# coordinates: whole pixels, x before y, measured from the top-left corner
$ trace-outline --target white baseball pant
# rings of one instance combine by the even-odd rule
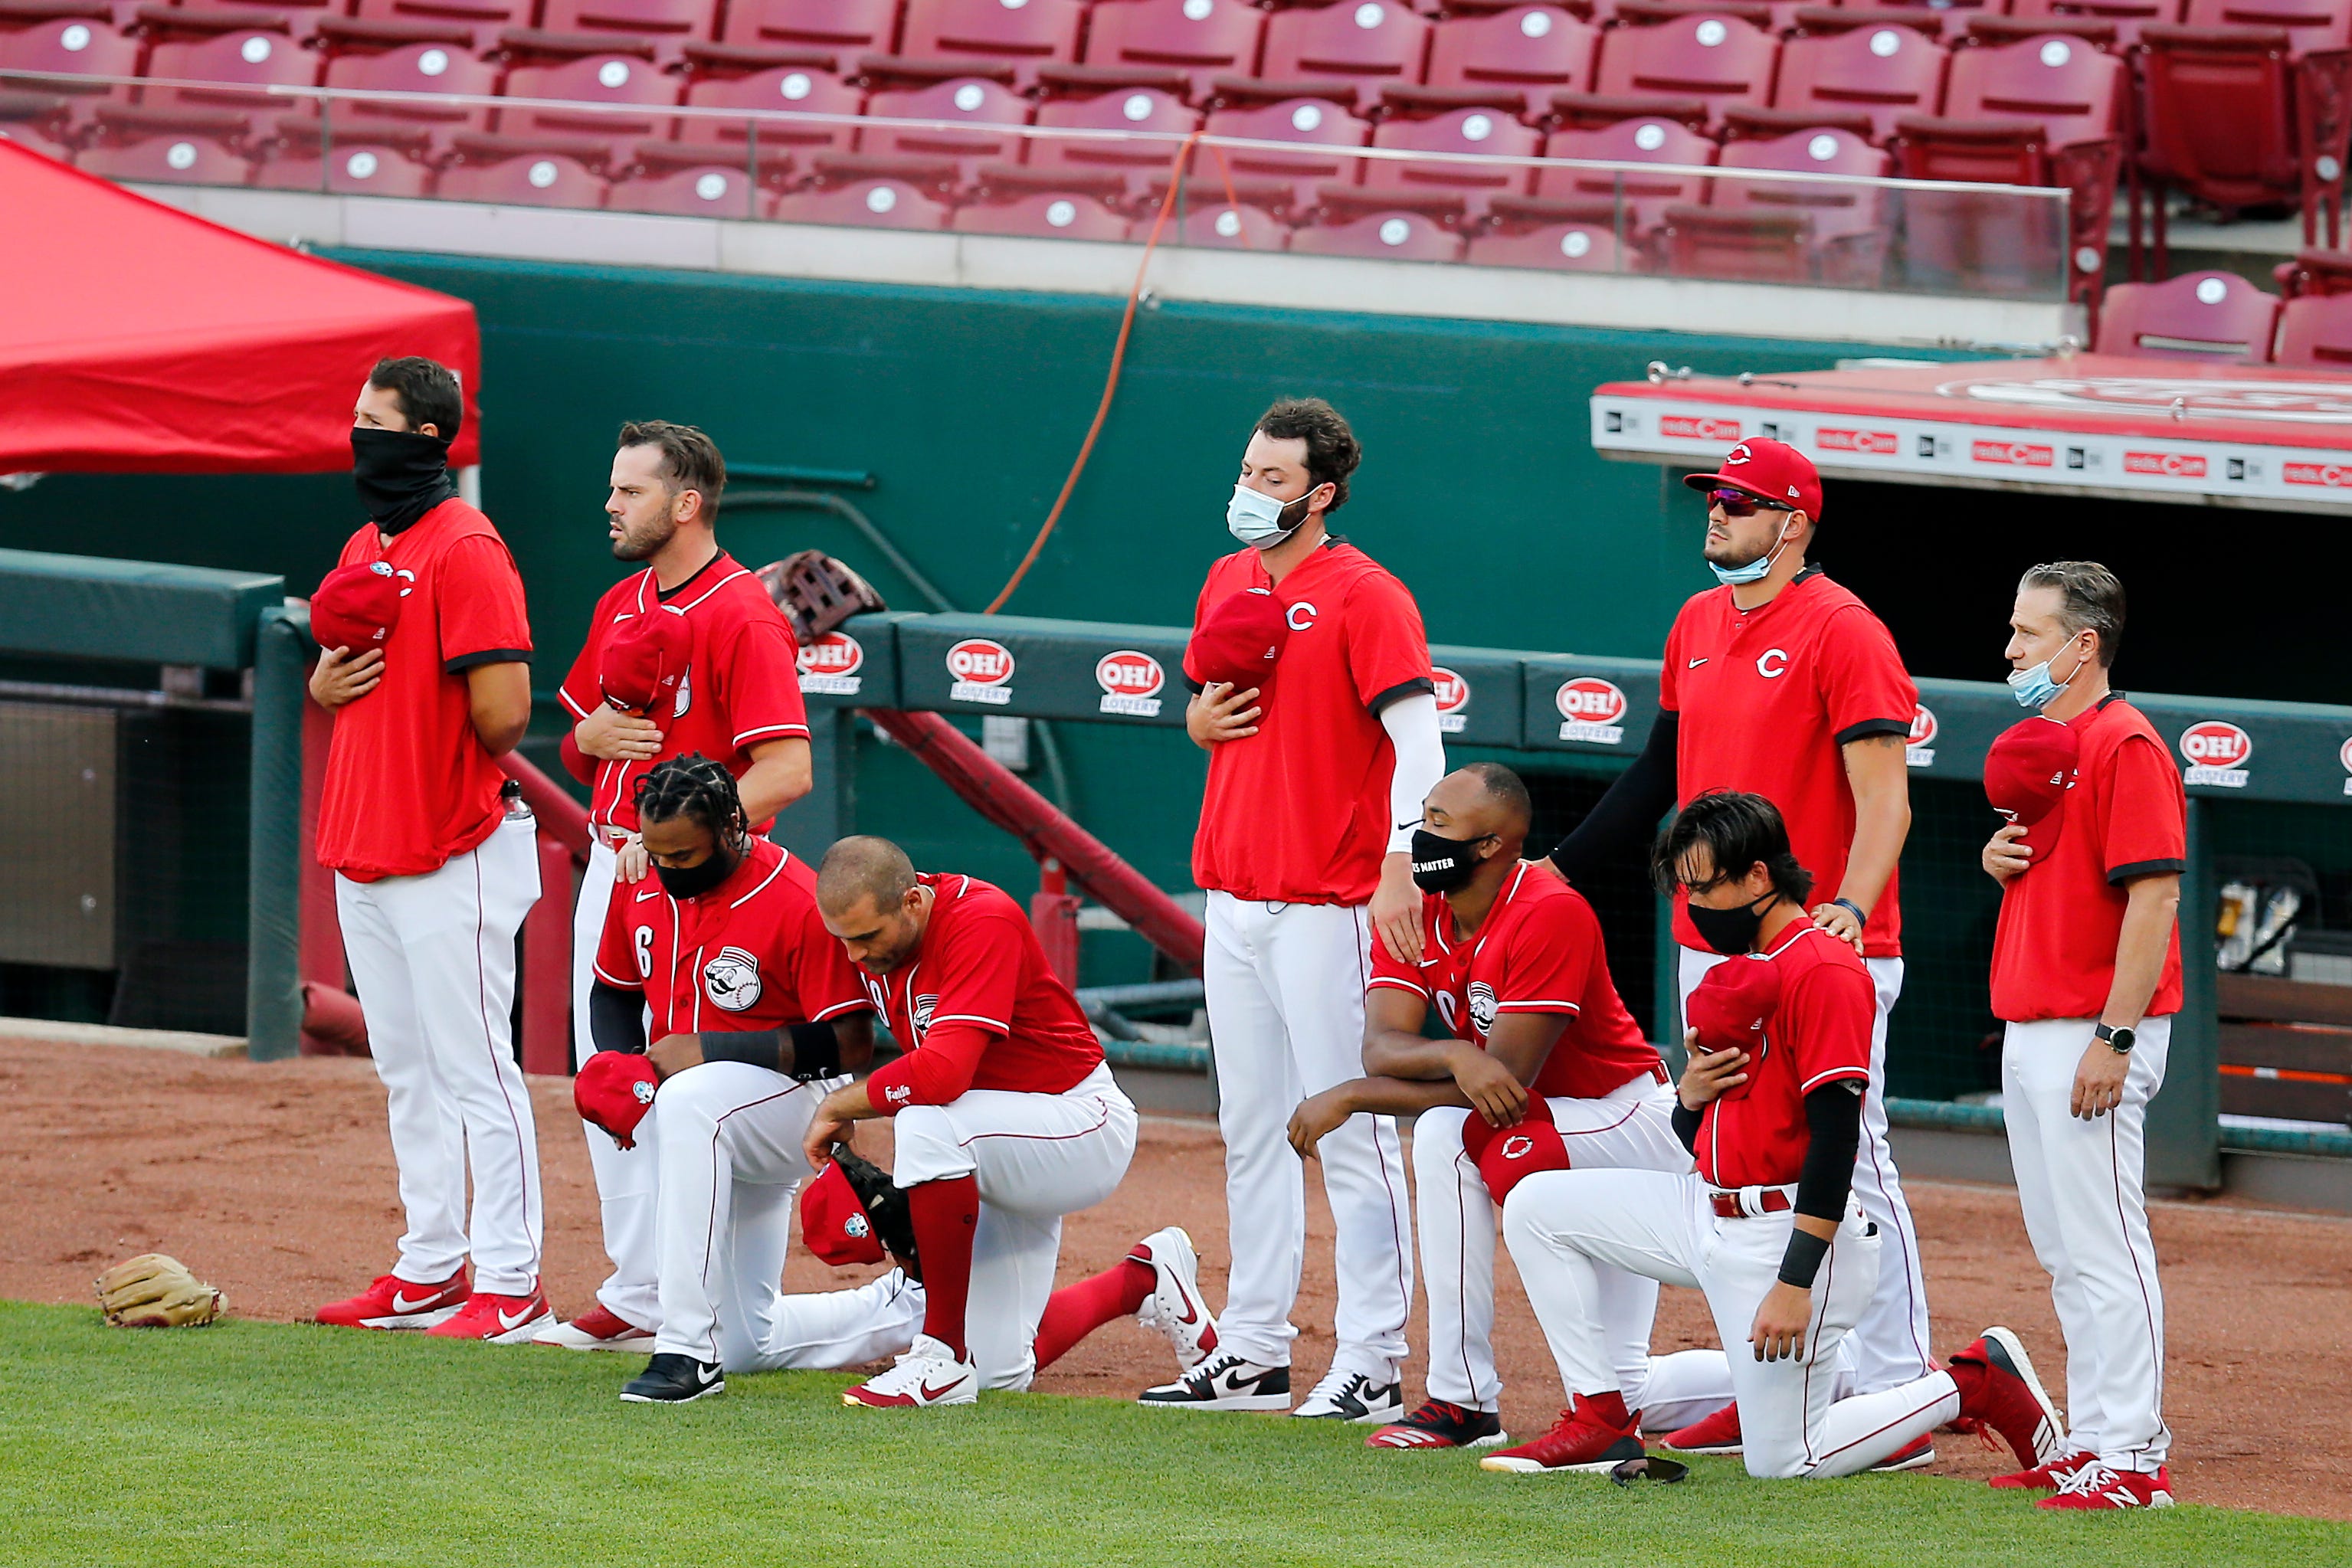
[[[2144,1195],[2146,1111],[2164,1079],[2173,1018],[2165,1015],[2141,1021],[2118,1108],[2086,1122],[2069,1113],[2072,1085],[2097,1021],[2090,1018],[2008,1023],[2002,1058],[2003,1106],[2013,1169],[2029,1238],[2052,1281],[2053,1299],[2068,1349],[2068,1451],[2091,1451],[2114,1469],[2152,1472],[2166,1461],[2171,1435],[2162,1416],[2164,1310]]]
[[[1502,1385],[1492,1353],[1496,1209],[1478,1167],[1463,1150],[1463,1135],[1471,1110],[1442,1107],[1421,1113],[1414,1124],[1412,1150],[1423,1288],[1428,1301],[1430,1357],[1425,1385],[1428,1396],[1489,1412],[1498,1410]],[[1731,1402],[1733,1391],[1721,1351],[1696,1351],[1654,1359],[1649,1351],[1658,1284],[1646,1276],[1605,1268],[1599,1271],[1599,1320],[1628,1410],[1643,1411],[1645,1427],[1675,1430]],[[1601,1099],[1550,1098],[1547,1101],[1573,1168],[1639,1168],[1679,1174],[1692,1169],[1692,1158],[1671,1129],[1675,1091],[1644,1073]]]
[[[596,1292],[601,1305],[642,1329],[660,1326],[656,1205],[659,1166],[657,1119],[648,1115],[634,1136],[635,1148],[622,1151],[604,1131],[582,1121],[601,1207],[604,1244],[613,1271]],[[572,926],[572,1010],[575,1069],[597,1050],[592,1037],[589,1002],[594,980],[593,969],[616,880],[617,855],[604,829],[595,829],[575,906]]]
[[[389,1126],[407,1227],[393,1272],[411,1284],[448,1279],[471,1256],[476,1291],[526,1296],[536,1288],[541,1255],[542,1209],[532,1107],[512,1048],[510,1011],[515,990],[515,935],[540,894],[535,821],[524,814],[507,818],[484,843],[425,873],[361,883],[336,875],[338,916],[376,1069],[386,1090]],[[470,1223],[466,1204],[468,1166],[474,1188]]]
[[[1136,1135],[1136,1112],[1105,1064],[1068,1092],[1052,1094],[972,1090],[944,1106],[908,1106],[895,1116],[894,1181],[903,1188],[936,1180],[974,1176],[980,1198],[966,1316],[966,1342],[984,1388],[1025,1390],[1034,1375],[1034,1340],[1054,1282],[1063,1217],[1099,1203],[1115,1190],[1132,1160]]]
[[[1862,1108],[1861,1132],[1852,1190],[1867,1218],[1878,1228],[1882,1242],[1876,1294],[1845,1342],[1853,1392],[1867,1394],[1902,1385],[1937,1370],[1929,1333],[1927,1303],[1916,1228],[1902,1188],[1889,1143],[1885,1098],[1888,1017],[1901,992],[1905,967],[1899,957],[1865,958],[1875,990],[1870,1073]],[[1683,947],[1679,975],[1682,1001],[1722,956]]]
[[[1704,1292],[1716,1322],[1739,1409],[1744,1458],[1748,1473],[1762,1479],[1831,1478],[1858,1473],[1958,1415],[1960,1396],[1950,1376],[1940,1370],[1896,1388],[1840,1399],[1836,1393],[1839,1345],[1874,1294],[1881,1239],[1853,1200],[1816,1278],[1805,1353],[1791,1361],[1759,1362],[1748,1342],[1757,1310],[1775,1281],[1794,1222],[1790,1212],[1761,1213],[1757,1200],[1768,1188],[1741,1188],[1742,1217],[1718,1218],[1699,1176],[1602,1169],[1542,1173],[1522,1179],[1506,1202],[1504,1233],[1567,1386],[1579,1393],[1602,1392],[1620,1383],[1601,1329],[1601,1278],[1610,1266]]]
[[[1219,1330],[1222,1348],[1260,1365],[1287,1365],[1297,1329],[1288,1320],[1299,1286],[1305,1253],[1304,1170],[1286,1139],[1287,1120],[1303,1099],[1362,1074],[1363,994],[1370,969],[1370,922],[1361,906],[1266,904],[1211,890],[1206,898],[1204,984],[1224,1145],[1232,1268]],[[1325,1189],[1334,1218],[1338,1297],[1334,1366],[1387,1376],[1407,1354],[1405,1330],[1412,1288],[1412,1242],[1402,1146],[1393,1118],[1360,1113],[1325,1137],[1318,1149]]]

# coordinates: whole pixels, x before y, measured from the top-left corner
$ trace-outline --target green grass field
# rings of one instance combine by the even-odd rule
[[[1686,1483],[1620,1490],[1601,1478],[1488,1476],[1465,1455],[1369,1455],[1353,1430],[1259,1416],[1191,1416],[1091,1399],[986,1395],[979,1407],[918,1413],[847,1411],[837,1401],[847,1378],[799,1373],[733,1378],[725,1396],[682,1408],[623,1406],[614,1396],[635,1360],[239,1322],[172,1333],[110,1331],[89,1310],[0,1303],[0,1559],[21,1563],[525,1565],[1118,1563],[1403,1565],[1483,1564],[1936,1565],[2046,1563],[2052,1568],[2352,1563],[2352,1526],[2187,1507],[2145,1516],[2053,1516],[1968,1481],[1911,1475],[1758,1485],[1729,1461],[1699,1461]]]

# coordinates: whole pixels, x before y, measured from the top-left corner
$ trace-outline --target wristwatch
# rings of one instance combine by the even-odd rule
[[[2105,1043],[2118,1054],[2129,1054],[2136,1043],[2136,1030],[2130,1027],[2116,1028],[2101,1021],[2095,1029],[2095,1038]]]

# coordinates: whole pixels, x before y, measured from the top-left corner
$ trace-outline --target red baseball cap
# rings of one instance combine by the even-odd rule
[[[1691,993],[1685,1007],[1685,1021],[1696,1032],[1698,1048],[1711,1052],[1738,1048],[1756,1056],[1764,1043],[1764,1022],[1777,1009],[1780,997],[1781,977],[1776,965],[1759,955],[1731,957],[1712,967]]]
[[[866,1212],[838,1163],[828,1160],[823,1171],[803,1188],[800,1203],[803,1237],[811,1252],[827,1264],[839,1267],[882,1262],[886,1253]]]
[[[1684,483],[1693,489],[1704,491],[1720,487],[1738,489],[1763,500],[1801,510],[1812,520],[1820,520],[1823,492],[1814,463],[1793,446],[1776,440],[1758,438],[1736,444],[1725,457],[1719,472],[1686,475]]]
[[[2074,784],[2079,750],[2079,737],[2068,724],[2042,716],[2031,716],[2004,731],[1989,748],[1983,771],[1987,797],[1995,810],[2012,822],[2032,828],[2051,818],[2049,827],[2034,836],[2037,847],[2046,849],[2054,840],[2063,814],[2052,818]]]
[[[658,1079],[649,1061],[644,1054],[599,1050],[583,1064],[573,1081],[574,1105],[583,1119],[606,1132],[623,1150],[634,1148],[634,1131],[654,1104]]]
[[[1465,1151],[1477,1166],[1493,1201],[1500,1205],[1512,1187],[1528,1176],[1538,1172],[1570,1168],[1570,1160],[1545,1098],[1531,1094],[1522,1121],[1515,1126],[1496,1128],[1474,1110],[1465,1125],[1463,1138]]]
[[[383,646],[399,620],[404,599],[413,589],[414,577],[397,573],[389,562],[381,561],[340,567],[326,575],[310,599],[310,623],[313,639],[321,649],[346,648],[354,654]]]
[[[1240,689],[1263,688],[1273,674],[1290,632],[1286,608],[1268,588],[1253,588],[1229,596],[1212,608],[1193,632],[1187,648],[1186,664],[1194,677],[1205,683],[1226,682]]]
[[[657,704],[667,706],[685,674],[691,647],[691,628],[682,612],[663,605],[647,613],[633,615],[616,624],[607,637],[601,654],[600,683],[608,703],[635,712],[650,713]]]

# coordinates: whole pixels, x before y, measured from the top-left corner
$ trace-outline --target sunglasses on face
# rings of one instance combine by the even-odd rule
[[[1790,511],[1794,508],[1780,503],[1761,500],[1745,492],[1727,488],[1718,488],[1708,493],[1707,499],[1710,509],[1720,508],[1727,518],[1739,519],[1749,517],[1760,510]]]

